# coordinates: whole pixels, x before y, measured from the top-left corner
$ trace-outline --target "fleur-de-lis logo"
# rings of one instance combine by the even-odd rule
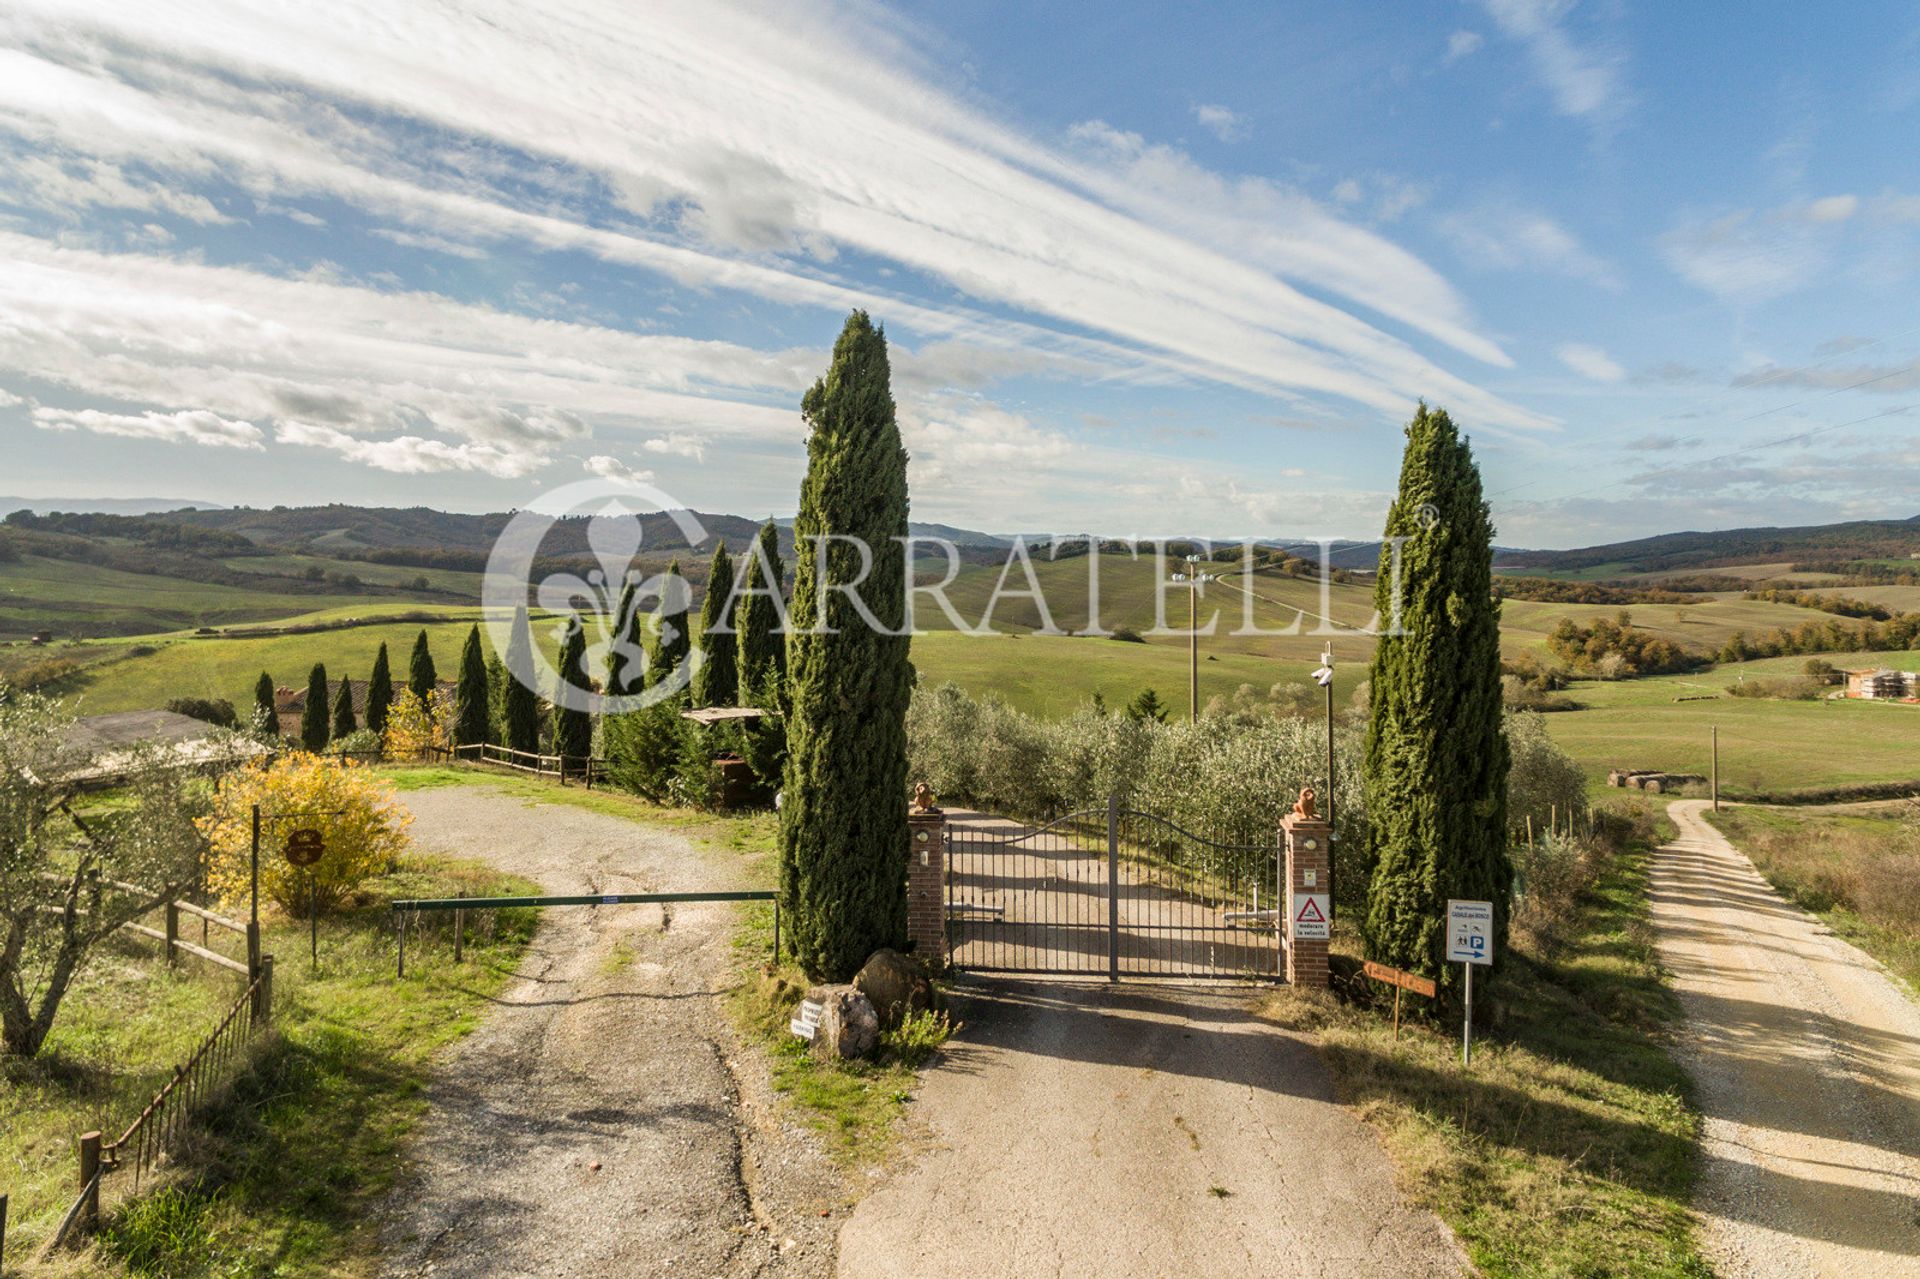
[[[638,511],[665,511],[686,547],[698,546],[707,536],[698,519],[681,504],[647,484],[598,479],[562,487],[541,498],[538,511],[519,511],[497,539],[483,585],[483,601],[496,652],[517,654],[509,663],[510,674],[566,708],[615,713],[650,704],[687,687],[698,660],[697,650],[668,670],[653,670],[641,634],[653,617],[661,618],[655,646],[670,652],[681,637],[670,619],[689,613],[693,590],[680,574],[646,573],[639,562],[645,532]],[[578,670],[554,670],[537,644],[530,653],[509,648],[514,616],[531,594],[535,608],[558,617],[562,652],[575,617],[586,634]],[[587,515],[585,534],[594,565],[584,572],[558,571],[533,580],[542,541],[556,521],[555,512],[562,516]]]

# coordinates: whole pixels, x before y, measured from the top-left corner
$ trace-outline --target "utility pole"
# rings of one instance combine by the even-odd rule
[[[1197,572],[1201,557],[1195,554],[1190,554],[1185,557],[1187,572],[1174,574],[1172,580],[1177,583],[1183,583],[1189,586],[1189,637],[1190,643],[1189,680],[1190,722],[1197,722],[1198,659],[1197,600],[1200,587],[1215,579],[1215,575]]]
[[[1718,758],[1718,734],[1717,725],[1712,726],[1712,756],[1711,779],[1712,811],[1718,813],[1720,809],[1718,779],[1719,775]]]

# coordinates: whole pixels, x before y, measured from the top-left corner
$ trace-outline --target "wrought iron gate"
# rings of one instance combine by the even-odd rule
[[[947,919],[951,960],[956,967],[977,972],[1200,978],[1275,979],[1284,972],[1277,894],[1278,844],[1230,844],[1204,838],[1156,815],[1110,803],[1104,808],[1077,811],[1036,826],[983,816],[949,821],[947,832]]]

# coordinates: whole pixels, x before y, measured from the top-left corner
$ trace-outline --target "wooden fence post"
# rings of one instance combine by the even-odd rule
[[[250,980],[259,974],[261,962],[260,926],[255,919],[246,926],[247,962]]]
[[[92,1232],[98,1225],[98,1195],[96,1181],[100,1171],[101,1159],[102,1133],[98,1131],[90,1131],[82,1134],[79,1140],[79,1178],[85,1201],[78,1221],[86,1231]]]
[[[164,926],[165,937],[164,954],[165,962],[170,966],[174,964],[176,955],[175,944],[179,938],[179,913],[177,901],[170,899],[165,903],[164,914],[165,919]]]
[[[270,1025],[272,1018],[273,955],[261,956],[260,965],[257,971],[258,980],[253,1007],[253,1016],[255,1028]]]

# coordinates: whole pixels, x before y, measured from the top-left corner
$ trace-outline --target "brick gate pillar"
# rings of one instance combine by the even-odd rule
[[[1323,988],[1329,986],[1330,885],[1330,826],[1322,819],[1291,814],[1281,822],[1286,894],[1287,944],[1286,976],[1290,985]]]
[[[944,968],[948,958],[945,906],[945,814],[937,808],[916,808],[909,809],[908,933],[913,953],[932,969]]]

